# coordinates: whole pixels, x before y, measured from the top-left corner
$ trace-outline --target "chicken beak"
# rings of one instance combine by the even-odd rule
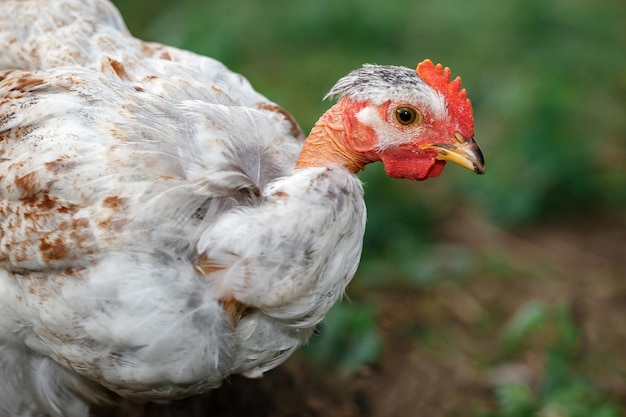
[[[455,133],[455,137],[457,144],[431,144],[423,146],[422,149],[434,149],[437,153],[437,159],[448,161],[455,163],[478,174],[483,174],[485,170],[485,164],[482,152],[473,138],[465,139],[459,134]]]

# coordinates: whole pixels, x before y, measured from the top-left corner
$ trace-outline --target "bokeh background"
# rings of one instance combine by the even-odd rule
[[[360,176],[367,186],[368,226],[362,263],[343,303],[335,307],[311,343],[283,366],[256,382],[234,377],[221,391],[181,403],[126,409],[127,415],[367,416],[612,417],[626,414],[626,3],[622,0],[477,0],[473,1],[377,0],[116,0],[133,34],[144,39],[166,43],[216,58],[248,78],[256,89],[291,112],[306,132],[330,105],[321,99],[339,77],[365,63],[413,66],[426,57],[452,68],[453,76],[461,75],[475,109],[476,139],[485,153],[487,172],[481,177],[449,164],[441,177],[423,183],[389,180],[378,165],[369,166]]]

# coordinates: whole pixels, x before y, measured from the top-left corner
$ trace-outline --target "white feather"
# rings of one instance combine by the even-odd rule
[[[255,377],[281,363],[312,334],[314,327],[341,295],[357,269],[365,220],[361,183],[354,175],[340,168],[293,170],[304,136],[289,114],[252,89],[248,82],[213,59],[131,38],[115,8],[106,0],[0,0],[0,97],[0,281],[0,416],[88,416],[87,401],[104,401],[110,390],[127,397],[141,399],[177,398],[212,389],[233,372]],[[233,326],[220,301],[232,296],[254,309]],[[201,274],[195,262],[203,256],[223,269]]]

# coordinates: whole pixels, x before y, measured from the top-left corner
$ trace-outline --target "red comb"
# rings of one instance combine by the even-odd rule
[[[448,111],[453,121],[457,123],[461,134],[467,138],[473,137],[474,126],[473,113],[471,102],[467,97],[466,90],[461,88],[461,78],[458,77],[451,81],[451,72],[449,67],[444,67],[440,64],[434,65],[431,60],[427,59],[417,65],[416,73],[423,81],[435,90],[443,94],[446,99]]]

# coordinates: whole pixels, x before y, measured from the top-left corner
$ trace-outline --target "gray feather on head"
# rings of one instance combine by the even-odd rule
[[[418,75],[415,70],[406,67],[396,66],[388,66],[365,64],[364,66],[351,72],[347,75],[341,78],[332,88],[323,99],[344,98],[348,98],[357,101],[370,101],[376,104],[380,104],[385,101],[395,98],[400,99],[406,97],[408,92],[411,96],[418,94],[424,94],[430,89]]]

